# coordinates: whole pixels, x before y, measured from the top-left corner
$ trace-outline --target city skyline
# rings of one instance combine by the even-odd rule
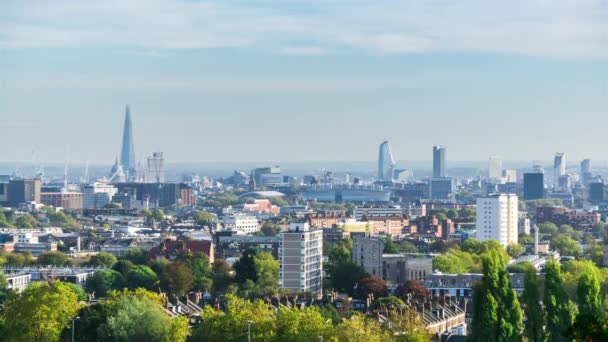
[[[490,5],[477,1],[465,1],[456,6],[446,3],[352,3],[347,14],[338,3],[292,1],[271,5],[264,1],[241,2],[159,1],[97,4],[64,0],[55,2],[2,1],[0,15],[4,34],[0,39],[0,76],[1,144],[13,146],[0,157],[1,161],[28,160],[33,149],[43,161],[65,161],[65,145],[71,145],[70,160],[97,163],[115,159],[124,105],[130,103],[135,113],[137,149],[143,155],[162,149],[168,161],[293,160],[374,160],[379,141],[390,140],[396,160],[426,160],[429,146],[440,144],[450,147],[450,160],[484,160],[495,154],[507,160],[546,160],[557,151],[565,151],[571,160],[604,160],[602,124],[608,111],[608,44],[604,32],[608,32],[608,8],[603,1],[579,1],[575,7],[567,1],[551,2],[522,1]],[[557,131],[585,137],[585,139],[563,139]],[[223,149],[210,148],[221,142]]]

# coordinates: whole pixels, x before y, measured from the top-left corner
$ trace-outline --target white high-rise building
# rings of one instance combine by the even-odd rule
[[[111,202],[112,198],[118,191],[112,184],[100,182],[95,182],[97,183],[87,184],[82,187],[83,197],[83,209],[91,209],[102,208]]]
[[[477,231],[476,236],[478,240],[495,240],[505,246],[512,243],[518,243],[518,223],[519,219],[518,204],[518,197],[514,194],[498,194],[477,198],[477,223],[476,227]]]
[[[517,182],[517,170],[513,169],[506,169],[508,170],[503,170],[503,174],[502,172],[504,182],[507,183],[513,183]]]
[[[228,215],[224,215],[221,222],[225,230],[235,231],[240,234],[252,234],[258,231],[260,227],[257,217],[243,214],[230,214]]]
[[[394,168],[396,164],[391,150],[390,143],[387,141],[385,141],[380,144],[379,148],[378,167],[378,179],[382,181],[391,181],[393,178],[393,174]]]
[[[323,245],[323,234],[322,230],[312,230],[307,223],[295,223],[290,225],[289,230],[281,233],[281,238],[279,250],[280,278],[280,288],[296,291],[308,291],[317,296],[322,295]]]
[[[490,157],[489,162],[489,179],[494,180],[500,180],[502,177],[502,159],[497,157]]]

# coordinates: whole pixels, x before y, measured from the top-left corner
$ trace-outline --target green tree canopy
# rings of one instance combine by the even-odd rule
[[[70,287],[63,283],[57,281],[52,283],[38,282],[32,284],[18,297],[7,303],[2,313],[0,325],[0,334],[5,342],[18,341],[58,341],[63,329],[69,326],[71,319],[75,317],[80,307],[77,296]]]
[[[174,262],[168,265],[160,274],[160,286],[163,291],[180,296],[187,292],[192,287],[193,279],[192,273],[188,267],[182,263]]]
[[[89,265],[94,266],[112,267],[118,261],[116,257],[113,255],[109,253],[104,252],[100,252],[100,253],[91,256],[88,262]]]
[[[543,304],[544,302],[547,322],[546,329],[546,334],[549,340],[558,342],[567,340],[564,336],[573,324],[576,310],[574,304],[570,301],[562,283],[560,265],[554,261],[549,261],[545,267],[545,290]]]
[[[197,224],[203,226],[209,226],[213,224],[213,223],[217,221],[217,216],[211,213],[203,211],[202,211],[195,213],[194,219]]]
[[[189,253],[184,259],[185,263],[191,272],[192,274],[193,281],[192,285],[195,290],[207,291],[211,291],[213,283],[213,279],[212,268],[209,261],[209,257],[203,253]]]
[[[39,255],[37,259],[37,264],[42,265],[62,266],[70,264],[70,258],[66,254],[59,252],[45,252]]]
[[[126,277],[126,284],[128,288],[133,289],[141,288],[153,291],[158,289],[159,282],[157,274],[149,267],[144,265],[137,265],[132,269],[130,270]]]
[[[544,326],[546,325],[546,319],[545,314],[541,305],[541,301],[536,269],[532,265],[528,265],[525,270],[524,281],[524,285],[523,302],[526,319],[524,323],[524,335],[532,342],[544,342],[545,340]]]
[[[97,272],[96,272],[89,278],[87,280],[85,284],[85,288],[88,293],[94,293],[95,296],[99,298],[106,297],[111,290],[115,289],[119,289],[125,286],[125,280],[124,276],[120,273],[114,270],[102,270]]]

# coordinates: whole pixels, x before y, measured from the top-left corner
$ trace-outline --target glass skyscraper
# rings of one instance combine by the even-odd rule
[[[446,148],[438,145],[433,147],[433,177],[446,177],[446,165],[445,167],[446,159]]]
[[[137,174],[133,139],[132,124],[129,106],[127,104],[126,108],[123,135],[121,154],[120,162],[126,176],[127,181],[131,181],[136,178]]]
[[[394,168],[396,164],[391,151],[390,144],[388,141],[385,141],[380,144],[379,148],[378,169],[378,179],[384,181],[392,181]]]

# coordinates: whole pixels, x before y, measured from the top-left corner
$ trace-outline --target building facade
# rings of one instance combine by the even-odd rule
[[[541,172],[535,172],[531,173],[525,173],[523,179],[524,177],[524,200],[531,200],[540,199],[544,198],[544,174]]]
[[[379,148],[378,167],[378,179],[382,181],[392,181],[393,177],[394,168],[396,164],[391,150],[390,143],[387,141],[385,141],[380,144]]]
[[[70,210],[83,210],[83,193],[77,192],[51,192],[47,193],[41,193],[41,201],[43,204],[55,207],[59,207]]]
[[[290,225],[289,230],[281,233],[281,240],[279,249],[280,279],[280,288],[296,291],[309,292],[319,297],[322,293],[323,261],[323,234],[322,230],[312,230],[307,223],[294,223]]]
[[[482,241],[487,240],[496,240],[504,246],[509,244],[518,242],[518,225],[519,221],[518,206],[518,197],[514,194],[500,194],[477,198],[477,222],[476,226],[477,232],[477,239]]]

